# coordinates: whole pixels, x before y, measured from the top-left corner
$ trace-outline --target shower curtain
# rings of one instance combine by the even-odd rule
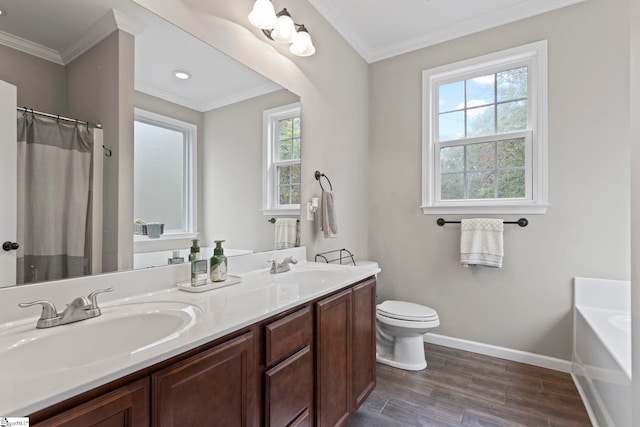
[[[90,273],[90,217],[92,169],[92,130],[86,126],[38,116],[28,113],[18,113],[18,209],[17,232],[20,245],[17,256],[17,283],[22,284],[84,275]]]

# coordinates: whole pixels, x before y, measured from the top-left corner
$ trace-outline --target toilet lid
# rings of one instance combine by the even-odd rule
[[[432,320],[438,318],[437,312],[432,308],[412,303],[400,301],[387,300],[377,306],[378,313],[384,316],[402,320]]]

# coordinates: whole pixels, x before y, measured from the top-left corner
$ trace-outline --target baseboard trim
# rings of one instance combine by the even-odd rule
[[[571,373],[572,364],[571,361],[523,351],[451,337],[432,333],[428,333],[423,336],[424,342],[430,343],[491,356],[517,362],[525,363],[566,373]]]

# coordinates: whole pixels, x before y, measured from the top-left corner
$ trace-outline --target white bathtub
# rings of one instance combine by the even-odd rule
[[[575,277],[574,282],[574,333],[572,374],[592,420],[593,426],[620,427],[631,426],[631,327],[630,304],[630,282]]]

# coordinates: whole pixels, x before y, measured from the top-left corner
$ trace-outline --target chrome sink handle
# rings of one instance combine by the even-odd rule
[[[54,304],[49,301],[44,300],[35,301],[26,303],[20,303],[18,307],[24,308],[39,304],[42,305],[42,311],[40,319],[37,322],[36,328],[41,329],[59,325],[60,324],[61,316],[62,315],[58,314]]]
[[[87,298],[90,300],[90,307],[87,307],[87,309],[99,309],[97,301],[97,295],[101,293],[110,292],[111,292],[115,289],[112,287],[109,288],[96,290],[90,293]]]
[[[40,304],[42,307],[42,311],[40,319],[45,320],[55,318],[59,316],[55,306],[52,302],[44,300],[35,301],[26,303],[18,303],[19,307],[24,308]]]
[[[276,274],[277,272],[277,264],[276,260],[268,260],[265,262],[270,263],[271,263],[271,267],[270,272],[272,274]]]

